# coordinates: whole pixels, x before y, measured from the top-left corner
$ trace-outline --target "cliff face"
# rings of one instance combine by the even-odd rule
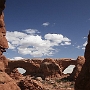
[[[71,74],[69,78],[71,80],[76,80],[79,74],[80,73],[84,63],[85,63],[85,59],[84,56],[78,56],[78,59],[77,57],[75,68],[74,68],[72,73]]]
[[[85,59],[85,62],[79,75],[77,79],[76,78],[75,86],[75,90],[90,90],[90,33],[89,31],[88,39],[85,51],[84,55]]]
[[[7,40],[5,36],[6,36],[6,32],[4,20],[4,15],[3,11],[5,7],[5,1],[7,0],[0,0],[0,52],[2,55],[2,52],[6,51],[4,50],[8,48],[8,45]]]
[[[0,90],[13,90],[11,89],[16,90],[20,90],[20,89],[17,85],[15,81],[11,78],[10,77],[9,75],[5,73],[5,71],[8,65],[8,61],[4,55],[3,56],[3,52],[4,52],[6,51],[4,50],[8,48],[8,44],[7,40],[5,36],[6,36],[6,32],[4,20],[4,16],[3,11],[5,7],[5,1],[7,0],[0,0]]]

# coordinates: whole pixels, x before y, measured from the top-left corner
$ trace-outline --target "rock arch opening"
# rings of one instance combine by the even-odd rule
[[[65,74],[72,73],[73,69],[74,69],[75,65],[70,65],[62,72]]]
[[[23,74],[27,71],[25,69],[21,68],[17,68],[19,72],[19,73]]]

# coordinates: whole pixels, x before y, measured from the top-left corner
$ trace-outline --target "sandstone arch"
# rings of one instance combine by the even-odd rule
[[[71,74],[72,73],[74,68],[75,68],[75,65],[70,65],[62,72],[65,74],[69,74],[67,73]]]
[[[16,68],[22,68],[26,70],[25,75],[31,74],[31,75],[38,72],[40,66],[38,65],[40,64],[35,64],[33,61],[29,60],[11,60],[13,61],[9,61],[8,64],[9,72],[7,73],[9,73]]]
[[[56,60],[56,61],[62,69],[62,73],[69,65],[75,65],[76,66],[77,61],[75,60],[70,59],[66,58],[64,59],[60,59]]]
[[[33,75],[31,76],[35,75],[33,76],[38,75],[43,75],[40,77],[44,77],[44,78],[48,76],[52,77],[53,76],[59,76],[57,77],[61,76],[63,71],[70,65],[76,65],[76,60],[68,59],[55,59],[47,58],[43,60],[39,59],[35,60],[37,59],[33,60],[35,59],[28,59],[14,60],[9,60],[8,65],[8,72],[6,73],[10,74],[10,72],[11,72],[16,68],[22,68],[26,70],[27,71],[23,74],[26,75]]]
[[[20,74],[21,72],[22,76],[26,71],[25,69],[21,68],[17,68]]]

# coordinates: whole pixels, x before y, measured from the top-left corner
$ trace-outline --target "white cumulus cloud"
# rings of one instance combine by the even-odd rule
[[[18,50],[18,53],[23,55],[27,55],[28,54],[34,57],[49,56],[53,55],[56,51],[57,52],[57,50],[55,48],[55,46],[59,46],[63,44],[64,45],[71,45],[71,40],[69,38],[65,37],[61,34],[49,34],[51,33],[44,35],[44,37],[42,37],[42,36],[37,34],[38,31],[39,33],[39,31],[35,29],[35,31],[30,29],[26,29],[28,30],[23,30],[26,32],[12,31],[14,32],[7,31],[7,35],[6,35],[9,45],[9,49],[10,49],[14,50],[12,49]],[[31,33],[32,31],[32,35]],[[29,31],[31,32],[28,32]]]
[[[41,24],[46,27],[47,26],[51,23],[48,22],[44,22],[46,23]]]
[[[71,40],[66,37],[65,37],[61,34],[46,34],[45,37],[45,39],[49,40],[53,43],[55,44],[55,42],[57,46],[59,44],[64,45],[71,45],[71,41],[70,43]]]

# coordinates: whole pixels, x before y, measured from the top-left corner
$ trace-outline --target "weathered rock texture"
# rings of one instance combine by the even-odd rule
[[[31,59],[24,60],[26,59],[18,60],[9,60],[8,65],[8,70],[10,71],[6,72],[10,75],[11,72],[16,68],[22,68],[26,70],[26,73],[25,71],[24,75],[39,76],[40,76],[44,79],[47,77],[60,77],[61,76],[63,71],[70,65],[76,65],[76,60],[66,59],[55,59],[47,58],[43,60],[38,59],[40,60],[33,59],[29,60]]]
[[[84,55],[85,59],[85,62],[79,75],[78,76],[77,80],[76,78],[75,86],[75,90],[90,90],[90,33],[89,31],[88,39],[85,51]]]
[[[62,75],[62,71],[60,66],[52,59],[44,59],[40,65],[40,70],[43,76],[43,78],[46,77],[56,77],[57,75],[60,76]]]
[[[78,56],[78,59],[77,57],[75,68],[74,68],[72,73],[71,74],[69,78],[71,80],[76,80],[76,79],[81,71],[82,68],[84,63],[85,63],[85,59],[84,56]]]
[[[8,76],[5,72],[0,72],[0,90],[20,90],[20,89],[17,85],[15,81],[11,78],[10,78],[9,74]]]
[[[7,49],[8,48],[8,44],[7,40],[5,36],[6,36],[6,33],[4,21],[4,16],[3,11],[5,7],[5,1],[7,0],[0,0],[0,90],[20,90],[20,89],[17,85],[15,81],[11,78],[10,77],[9,75],[5,73],[6,69],[8,65],[8,61],[4,55],[3,56],[3,51],[4,53],[6,48]]]
[[[6,31],[4,21],[4,16],[3,11],[5,7],[5,0],[0,0],[0,71],[5,71],[5,69],[8,64],[8,62],[4,55],[2,55],[4,51],[5,53],[5,49],[9,48],[8,47],[8,45],[5,35],[6,37]]]
[[[40,65],[39,64],[35,64],[32,60],[16,60],[18,61],[14,60],[16,61],[13,60],[8,62],[8,67],[10,71],[9,73],[10,75],[10,72],[16,68],[22,68],[26,70],[25,74],[23,75],[31,75],[37,73],[39,71]]]
[[[41,82],[34,80],[33,80],[29,77],[27,75],[27,77],[19,82],[19,86],[21,89],[22,90],[47,90],[45,89],[44,89]]]
[[[74,60],[67,58],[61,58],[63,59],[58,59],[54,60],[58,63],[56,64],[59,64],[60,68],[61,66],[62,72],[70,65],[76,65],[77,62],[78,61]]]
[[[7,0],[0,0],[0,54],[2,54],[5,50],[6,48],[7,50],[8,46],[7,40],[5,36],[6,36],[6,32],[4,20],[4,16],[3,11],[5,7],[5,1]]]
[[[23,76],[21,73],[19,73],[18,69],[14,69],[9,75],[12,79],[17,80],[21,79]]]

